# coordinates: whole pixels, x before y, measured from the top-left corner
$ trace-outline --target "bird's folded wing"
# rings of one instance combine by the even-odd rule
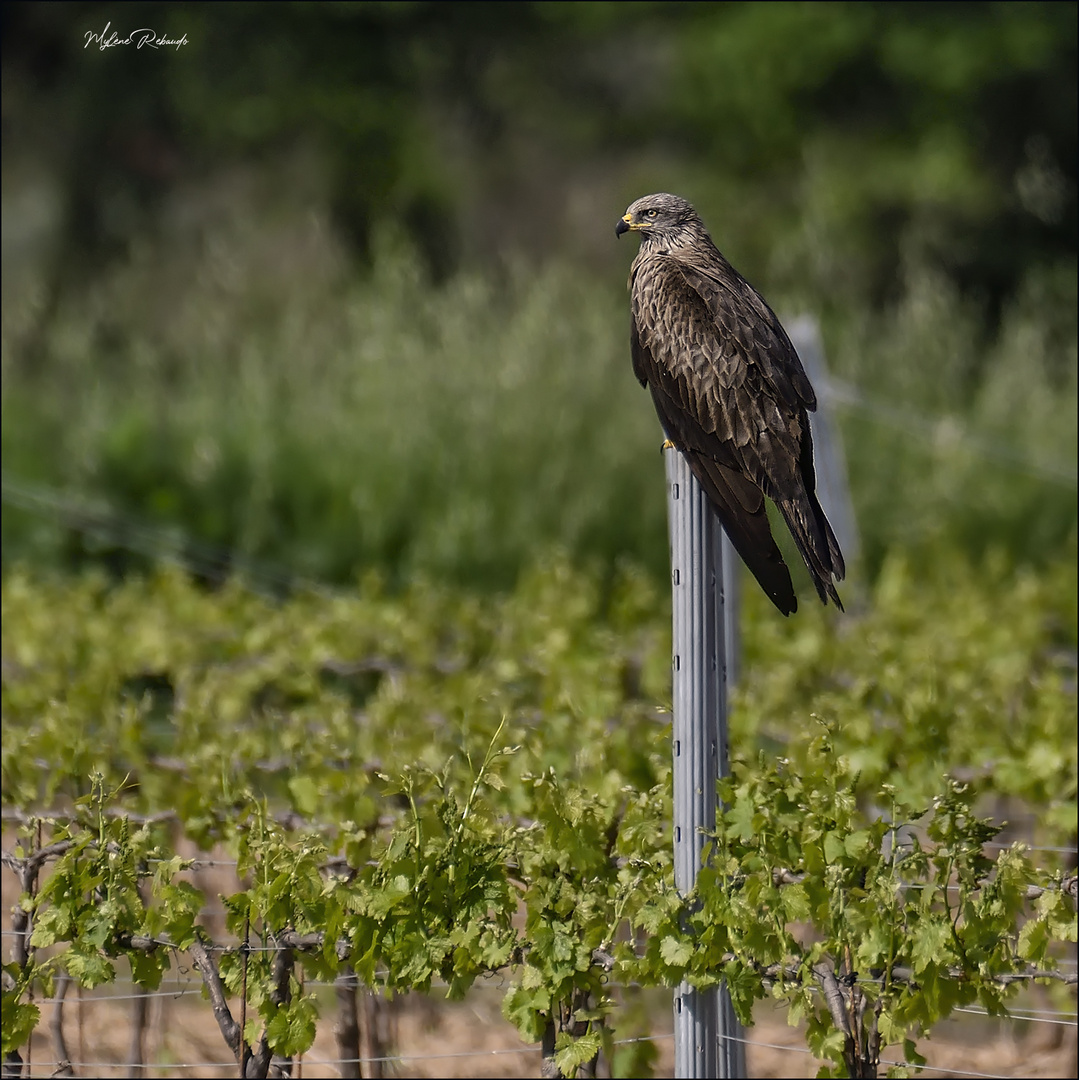
[[[667,416],[656,399],[669,435],[682,449],[696,451],[753,480],[768,496],[781,498],[800,489],[799,458],[804,433],[801,409],[789,403],[789,398],[802,399],[789,378],[781,390],[768,375],[744,305],[719,306],[718,315],[672,259],[641,278],[634,293],[632,342],[634,371],[667,402]]]
[[[685,258],[670,259],[671,268],[679,272],[687,284],[703,301],[715,321],[717,330],[726,338],[738,342],[743,356],[758,366],[767,382],[782,401],[793,407],[800,405],[812,412],[816,407],[816,397],[796,351],[777,317],[760,295],[717,253],[708,253],[713,256],[709,261],[692,254]]]

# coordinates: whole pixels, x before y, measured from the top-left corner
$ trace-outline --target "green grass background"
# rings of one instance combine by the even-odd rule
[[[3,516],[3,559],[74,567],[101,560],[122,571],[156,556],[180,554],[197,572],[258,563],[268,575],[344,583],[373,568],[398,583],[419,573],[463,584],[505,588],[542,552],[558,547],[580,562],[609,568],[625,558],[664,578],[667,552],[661,437],[649,396],[631,374],[624,280],[557,261],[458,273],[437,284],[425,276],[422,259],[392,230],[380,235],[371,270],[359,278],[342,272],[330,245],[313,254],[295,238],[285,260],[269,259],[258,235],[235,228],[208,244],[168,256],[149,248],[71,297],[41,326],[31,296],[4,322],[2,458],[6,485],[61,493],[48,513],[8,497]],[[861,394],[861,404],[836,406],[868,579],[894,548],[931,562],[937,549],[958,548],[976,560],[995,549],[1016,563],[1039,562],[1065,545],[1075,532],[1076,348],[1073,276],[1062,270],[1032,276],[992,336],[945,278],[917,265],[909,267],[899,300],[877,313],[824,311],[823,334],[831,376]],[[799,311],[797,297],[770,296],[779,312]]]

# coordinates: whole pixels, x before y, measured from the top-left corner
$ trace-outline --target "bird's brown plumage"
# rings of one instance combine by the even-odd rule
[[[771,534],[764,497],[772,498],[787,524],[822,600],[843,608],[832,579],[841,580],[846,572],[838,543],[815,494],[813,456],[808,414],[817,401],[794,348],[771,308],[718,251],[691,204],[675,195],[655,194],[634,201],[618,224],[615,232],[639,231],[642,243],[630,273],[632,358],[635,375],[649,388],[667,436],[685,456],[733,544],[773,603],[786,615],[798,607],[789,573]]]

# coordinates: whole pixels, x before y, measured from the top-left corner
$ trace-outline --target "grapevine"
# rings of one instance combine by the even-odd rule
[[[303,593],[279,602],[234,583],[209,593],[174,572],[113,586],[95,577],[61,583],[14,573],[3,584],[5,864],[18,880],[4,986],[3,1055],[12,1069],[40,1017],[37,1000],[65,976],[88,988],[115,979],[121,962],[149,990],[178,962],[196,966],[221,1036],[247,1076],[267,1076],[310,1046],[321,1018],[310,984],[353,979],[362,987],[463,996],[480,977],[500,971],[510,980],[502,1011],[560,1075],[592,1075],[598,1054],[610,1055],[620,1020],[614,985],[727,984],[744,1023],[760,998],[781,1001],[833,1075],[873,1075],[889,1045],[918,1065],[918,1040],[955,1009],[975,1002],[996,1016],[1027,982],[1075,986],[1058,962],[1076,935],[1074,871],[1026,846],[1074,843],[1074,676],[1062,647],[1064,566],[1043,578],[994,579],[997,603],[1028,612],[1005,636],[972,628],[985,583],[953,576],[954,607],[918,622],[929,588],[893,566],[857,632],[813,612],[794,630],[748,611],[747,673],[735,715],[735,761],[721,791],[725,806],[693,896],[677,895],[671,861],[668,695],[669,639],[663,597],[630,570],[605,583],[554,560],[525,578],[513,594],[485,601],[426,583],[390,597],[372,580],[352,594]],[[212,901],[191,881],[191,847],[223,846],[236,860],[240,886],[224,898],[225,926],[215,932],[202,913]],[[1039,812],[1027,839],[1004,834],[999,809]],[[754,676],[755,656],[768,654],[768,678]]]

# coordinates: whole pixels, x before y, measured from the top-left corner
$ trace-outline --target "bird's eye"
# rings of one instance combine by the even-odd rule
[[[656,218],[658,211],[654,208],[653,208],[646,211],[646,216],[650,218]]]

